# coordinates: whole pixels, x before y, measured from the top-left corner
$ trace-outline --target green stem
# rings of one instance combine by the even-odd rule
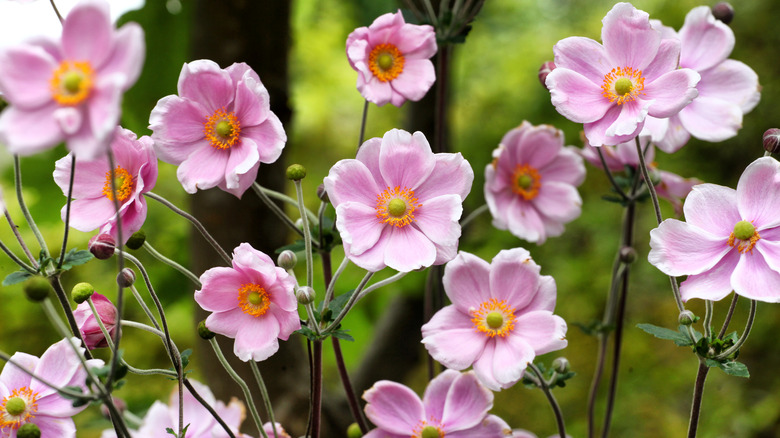
[[[209,412],[216,420],[221,426],[226,433],[230,438],[236,438],[234,434],[229,427],[214,409],[196,390],[189,380],[185,378],[184,380],[184,384],[187,388],[193,397],[205,408],[209,411]]]
[[[713,304],[712,300],[705,300],[705,314],[703,322],[704,337],[708,339],[712,337],[712,322],[714,310]]]
[[[19,231],[18,227],[14,222],[10,214],[6,208],[4,214],[8,222],[10,227],[20,246],[27,257],[31,265],[36,269],[38,268],[38,264],[36,260],[33,256],[28,247],[24,241]]]
[[[472,211],[465,219],[461,220],[460,224],[461,228],[463,228],[467,225],[473,220],[480,215],[489,209],[488,205],[486,204],[485,204]]]
[[[540,370],[533,363],[529,363],[527,368],[531,369],[538,379],[538,384],[547,398],[555,415],[558,431],[560,437],[566,437],[565,426],[562,412],[549,386],[545,380]]]
[[[367,272],[363,279],[361,281],[358,286],[350,297],[348,301],[337,317],[321,332],[328,333],[335,329],[355,304],[358,300],[360,293],[365,286],[373,275],[373,272]],[[315,351],[316,349],[316,343],[315,345]],[[320,348],[321,350],[321,343]]]
[[[0,247],[9,257],[16,264],[26,271],[32,274],[36,274],[37,270],[31,266],[26,263],[18,257],[4,244],[0,240]]]
[[[49,277],[49,282],[54,290],[61,308],[64,312],[69,325],[72,336],[78,337],[84,347],[87,347],[74,316],[67,296],[60,281],[59,275]],[[88,349],[84,353],[87,359],[92,359],[92,356]]]
[[[50,255],[47,245],[30,212],[29,208],[27,207],[22,194],[22,184],[20,159],[18,155],[14,155],[14,166],[15,184],[17,199],[21,210],[30,228],[37,240],[45,257],[49,257]]]
[[[54,2],[54,0],[50,0],[50,3],[60,23],[63,23],[63,18]]]
[[[68,192],[66,200],[64,224],[63,241],[59,259],[57,264],[57,268],[60,269],[63,265],[66,252],[69,233],[69,225],[73,191],[76,162],[76,158],[75,154],[71,154],[71,167],[69,181]]]
[[[367,116],[369,105],[369,101],[365,100],[363,108],[362,115],[360,130],[358,145],[358,150],[364,142],[365,134],[365,130],[367,122]]]
[[[358,299],[359,300],[363,298],[375,290],[399,280],[409,273],[406,272],[399,272],[383,280],[377,282],[369,286],[364,288],[360,293]]]
[[[143,247],[147,252],[155,258],[165,264],[180,272],[196,285],[199,289],[201,286],[199,279],[196,275],[175,261],[165,256],[158,251],[149,244],[148,241],[144,241]]]
[[[285,214],[283,210],[270,199],[262,189],[262,187],[256,181],[252,186],[253,190],[265,205],[288,227],[303,237],[304,235],[303,231],[299,229],[291,219]]]
[[[332,280],[328,286],[326,292],[324,300],[323,309],[327,307],[330,301],[332,300],[335,288],[335,285],[340,276],[349,264],[349,259],[345,256],[341,263],[333,275]]]
[[[704,362],[704,360],[700,360],[695,383],[692,404],[687,438],[695,438],[697,433],[698,425],[701,409],[701,405],[703,398],[703,392],[705,383],[709,368]]]
[[[250,368],[251,368],[259,387],[263,401],[271,423],[274,436],[274,438],[278,438],[276,427],[276,422],[267,388],[265,384],[257,364],[254,360],[249,360]]]
[[[302,185],[300,180],[295,180],[294,184],[297,197],[298,205],[303,225],[303,234],[305,247],[306,265],[306,284],[309,288],[313,286],[313,265],[312,242],[310,228],[308,219],[305,214],[305,207],[303,199]]]
[[[727,330],[731,320],[737,304],[739,298],[739,294],[733,294],[732,300],[731,302],[720,331],[717,337],[722,340],[725,335],[726,331]]]
[[[746,341],[752,329],[755,318],[757,304],[757,300],[750,300],[750,308],[745,328],[740,338],[736,341],[734,345],[729,348],[713,358],[715,360],[721,360],[725,359],[738,351],[741,347]]]
[[[270,198],[278,200],[297,208],[298,204],[297,200],[284,194],[262,186],[258,185],[258,189]],[[315,214],[309,210],[305,208],[306,214],[311,222],[317,223],[317,218]]]

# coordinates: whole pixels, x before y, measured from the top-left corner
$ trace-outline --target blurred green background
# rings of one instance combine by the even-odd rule
[[[464,207],[467,213],[484,204],[483,171],[502,135],[525,120],[553,125],[565,131],[567,143],[579,147],[581,126],[562,118],[551,105],[549,94],[536,77],[540,64],[553,58],[552,47],[561,38],[576,35],[599,39],[602,19],[614,3],[600,0],[488,0],[464,43],[453,50],[452,97],[448,118],[452,150],[461,152],[475,169],[475,182]],[[294,120],[288,127],[287,163],[299,162],[307,167],[307,203],[312,210],[318,206],[314,191],[334,161],[354,156],[364,101],[355,89],[356,74],[345,59],[344,41],[354,27],[369,25],[377,16],[400,7],[390,0],[294,0],[292,4],[292,40],[290,64],[290,103]],[[538,358],[547,364],[556,356],[567,356],[577,376],[555,392],[564,412],[570,436],[585,436],[585,402],[596,358],[596,340],[575,326],[601,318],[618,238],[622,207],[600,199],[610,191],[601,171],[588,166],[588,178],[581,188],[583,216],[568,225],[565,234],[537,247],[491,227],[489,215],[483,215],[466,228],[459,247],[490,261],[502,248],[527,247],[545,275],[555,277],[559,292],[556,313],[569,322],[567,349]],[[635,244],[640,257],[632,270],[617,404],[613,416],[612,437],[677,437],[685,434],[697,362],[690,350],[651,337],[634,326],[643,321],[674,328],[677,314],[667,278],[646,262],[648,231],[656,225],[649,204],[640,205]],[[775,28],[780,11],[772,0],[737,3],[733,24],[737,44],[731,57],[746,63],[758,73],[763,89],[761,103],[748,115],[738,136],[717,145],[694,140],[673,156],[657,154],[658,167],[686,176],[733,187],[745,166],[763,153],[761,134],[778,123],[772,102],[779,94],[777,52],[780,40]],[[780,363],[775,331],[780,320],[774,306],[759,303],[756,323],[740,358],[751,370],[751,379],[732,378],[717,370],[711,371],[705,392],[700,437],[780,437],[780,384],[776,372]],[[159,98],[176,92],[176,82],[182,63],[188,60],[192,10],[190,2],[149,0],[143,10],[128,13],[121,21],[138,21],[146,31],[147,57],[140,81],[126,95],[122,124],[140,135],[147,135],[148,114]],[[0,350],[40,355],[57,338],[38,306],[25,300],[19,286],[0,288]],[[59,212],[65,200],[51,177],[55,161],[67,153],[62,146],[52,151],[23,159],[24,197],[52,249],[58,247],[63,233]],[[208,348],[194,333],[192,287],[185,278],[139,252],[166,307],[173,336],[180,348]],[[424,273],[412,273],[400,282],[380,290],[359,305],[343,324],[355,336],[355,343],[342,342],[349,367],[355,367],[371,341],[374,322],[395,294],[422,294]],[[513,427],[527,429],[544,438],[556,432],[554,419],[542,393],[519,385],[496,394],[493,411]],[[145,229],[154,247],[186,266],[189,260],[187,223],[151,200]],[[156,398],[166,400],[174,384],[162,377],[132,378],[118,393],[135,413],[141,415]],[[125,356],[132,365],[143,368],[166,366],[163,346],[150,335],[126,329]],[[66,290],[79,281],[89,281],[111,298],[115,298],[114,261],[94,261],[63,276]],[[701,3],[688,0],[645,0],[633,4],[678,30],[687,12]],[[380,137],[388,129],[404,126],[409,107],[370,106],[365,137]],[[13,198],[12,160],[4,150],[0,154],[1,183],[8,208],[28,243],[34,241]],[[188,201],[171,166],[162,162],[155,192],[184,207]],[[94,407],[76,417],[80,437],[96,437],[108,424]],[[364,274],[358,269],[349,269],[339,286],[339,293],[351,289]],[[338,390],[338,381],[330,352],[326,347],[326,384]],[[741,300],[731,327],[741,331],[747,311],[747,300]],[[408,384],[421,394],[427,381],[423,367]],[[90,234],[72,231],[71,246],[84,249]],[[7,257],[0,257],[0,277],[16,270]],[[126,318],[144,321],[139,307],[129,303]],[[715,325],[719,328],[728,302],[716,303]],[[2,226],[0,239],[16,249],[9,228]],[[694,299],[687,307],[703,316],[703,303]],[[191,364],[194,378],[200,379],[198,363]],[[341,249],[336,249],[334,267],[341,260]],[[667,203],[663,205],[666,218],[673,214]],[[603,405],[598,405],[597,417],[603,416]]]

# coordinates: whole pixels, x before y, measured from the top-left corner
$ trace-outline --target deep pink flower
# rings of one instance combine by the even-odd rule
[[[405,23],[400,9],[396,14],[388,13],[378,17],[370,26],[357,28],[349,35],[346,44],[346,51],[350,65],[358,72],[357,88],[366,100],[381,106],[389,102],[399,107],[407,100],[418,101],[425,95],[435,81],[435,71],[430,59],[437,51],[435,31],[431,25],[416,25]]]
[[[581,157],[570,147],[564,148],[563,132],[547,125],[533,126],[525,120],[521,125],[505,134],[498,148],[493,152],[494,160],[485,170],[485,197],[493,218],[493,225],[500,229],[507,229],[516,236],[531,242],[544,243],[547,237],[560,235],[564,230],[564,224],[578,217],[581,212],[581,199],[576,189],[585,179],[585,170]]]
[[[286,340],[296,330],[301,328],[297,308],[298,303],[294,295],[295,280],[282,268],[276,267],[269,256],[253,248],[248,243],[243,243],[233,250],[232,268],[222,267],[212,268],[203,273],[200,278],[202,289],[195,292],[195,300],[204,310],[213,312],[205,321],[207,328],[213,332],[235,339],[234,348],[235,355],[244,361],[263,361],[278,351],[278,339]]]
[[[330,201],[336,209],[337,222],[347,257],[357,265],[370,271],[379,271],[386,266],[404,272],[447,262],[455,256],[461,229],[458,221],[462,213],[462,203],[469,192],[473,181],[473,172],[468,162],[458,153],[433,153],[425,136],[420,131],[413,134],[400,130],[394,129],[387,132],[382,139],[374,138],[367,141],[360,147],[356,159],[341,160],[332,167],[324,182]]]
[[[0,91],[11,105],[0,116],[0,143],[6,144],[12,153],[28,155],[32,154],[66,141],[69,149],[84,158],[93,158],[104,153],[119,121],[122,94],[133,85],[139,76],[144,58],[145,46],[142,28],[134,23],[129,23],[116,30],[110,18],[108,3],[101,0],[84,0],[72,9],[64,21],[61,41],[54,41],[42,38],[17,46],[6,48],[0,52]]]
[[[595,146],[620,144],[640,133],[647,115],[662,118],[673,116],[698,95],[695,86],[699,79],[698,73],[689,69],[677,69],[681,45],[675,40],[662,40],[660,32],[652,28],[647,13],[636,9],[630,3],[617,3],[603,20],[602,37],[603,45],[585,37],[569,37],[558,42],[554,47],[556,69],[548,75],[546,83],[557,111],[572,121],[584,124],[584,130],[590,144]]]
[[[770,157],[762,157],[750,164],[739,179],[736,190],[712,184],[696,185],[687,198],[683,207],[687,223],[672,219],[665,220],[658,228],[651,231],[649,261],[664,273],[674,276],[689,275],[680,288],[683,300],[694,298],[720,300],[733,291],[748,298],[768,302],[780,302],[780,192],[780,163]]]
[[[73,400],[64,398],[55,390],[35,379],[12,364],[7,363],[0,374],[0,432],[3,437],[16,438],[17,429],[23,424],[32,423],[39,427],[42,437],[75,438],[76,428],[71,417],[85,409],[88,405],[73,408]],[[74,386],[81,388],[86,393],[90,392],[86,387],[87,373],[68,341],[80,346],[80,341],[76,337],[62,340],[49,347],[40,358],[25,353],[17,352],[11,358],[16,363],[57,387]],[[91,359],[86,361],[89,367],[99,367],[103,365],[103,361],[99,359]],[[78,347],[82,355],[84,348]]]
[[[144,136],[139,139],[133,132],[117,126],[110,146],[115,158],[114,181],[116,192],[116,199],[120,202],[119,219],[121,221],[123,242],[127,242],[130,236],[141,228],[146,218],[147,208],[145,199],[142,195],[154,188],[158,174],[157,163],[150,137]],[[77,156],[71,207],[70,226],[86,232],[101,228],[101,233],[109,234],[117,239],[117,216],[111,186],[111,177],[108,157],[104,155],[93,159],[83,159]],[[55,162],[54,180],[67,197],[72,160],[72,153]],[[64,220],[67,207],[63,207],[62,216]]]
[[[480,384],[473,372],[462,373],[452,370],[446,370],[429,382],[422,400],[409,388],[399,383],[388,381],[379,381],[362,395],[367,403],[364,409],[367,418],[378,427],[367,433],[363,438],[395,438],[408,437],[417,438],[433,436],[437,433],[448,438],[503,438],[512,432],[503,420],[488,413],[493,404],[493,393]]]
[[[709,6],[700,6],[691,10],[686,16],[685,22],[678,35],[673,29],[660,25],[663,37],[679,41],[681,45],[680,67],[693,69],[702,76],[697,86],[698,97],[678,113],[667,119],[648,118],[647,128],[652,132],[655,144],[662,150],[669,153],[674,152],[686,144],[691,135],[705,141],[718,142],[733,137],[741,127],[743,115],[753,109],[760,100],[758,76],[750,67],[739,61],[727,59],[731,53],[735,43],[734,33],[728,25],[713,16]]]
[[[178,95],[171,95],[161,98],[150,114],[150,124],[157,154],[161,160],[178,166],[177,175],[186,192],[191,193],[216,186],[240,198],[255,180],[260,163],[272,163],[278,159],[286,142],[286,135],[278,117],[270,111],[269,94],[256,73],[246,63],[235,63],[223,70],[211,60],[198,60],[184,64],[178,82]]]
[[[103,348],[109,346],[87,300],[77,306],[73,313],[77,324],[88,349]],[[113,336],[117,326],[117,310],[113,303],[103,295],[98,293],[93,293],[91,298],[101,320],[109,335]]]
[[[490,264],[474,255],[461,251],[456,258],[446,265],[443,280],[445,291],[452,304],[441,309],[422,327],[423,343],[431,356],[448,368],[462,370],[472,366],[482,384],[495,391],[512,386],[521,378],[527,366],[538,355],[563,348],[568,344],[565,338],[567,326],[562,318],[552,313],[556,300],[556,286],[553,277],[540,275],[540,269],[524,248],[500,251]]]

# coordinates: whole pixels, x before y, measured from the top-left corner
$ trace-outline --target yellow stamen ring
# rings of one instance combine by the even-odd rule
[[[65,106],[75,106],[87,99],[91,92],[93,85],[94,72],[89,62],[83,61],[62,61],[56,70],[55,69],[50,80],[50,84],[53,98],[59,104]]]
[[[121,202],[123,202],[131,196],[135,187],[135,182],[132,175],[125,169],[118,165],[114,171],[114,185],[116,189],[116,199]],[[108,199],[114,201],[112,190],[111,178],[112,176],[110,171],[106,173],[106,180],[102,192]]]
[[[618,105],[635,100],[638,96],[643,95],[644,83],[644,78],[640,70],[635,70],[630,67],[623,68],[619,67],[613,69],[608,73],[604,77],[602,88],[603,90],[602,95],[611,102],[616,102]]]
[[[34,417],[38,409],[37,404],[38,393],[33,393],[29,387],[21,387],[23,388],[14,389],[10,395],[4,398],[0,404],[0,428],[4,429],[9,428],[17,429]]]
[[[407,188],[401,190],[399,185],[394,188],[387,187],[382,193],[377,195],[377,201],[375,209],[377,218],[383,223],[387,223],[397,227],[403,227],[415,221],[414,213],[416,209],[422,206],[414,195],[414,191]]]
[[[240,142],[240,136],[241,129],[239,121],[233,112],[226,112],[224,108],[220,108],[214,112],[211,116],[207,118],[204,124],[204,135],[209,141],[212,147],[222,150],[230,148]]]
[[[265,314],[270,306],[270,299],[268,293],[260,285],[254,284],[243,284],[238,291],[238,297],[239,305],[243,312],[252,316],[257,317]]]
[[[482,333],[491,338],[497,336],[504,337],[513,331],[515,322],[514,309],[506,304],[505,300],[498,300],[492,298],[481,304],[479,309],[470,309],[471,320],[477,331]]]
[[[526,200],[532,200],[537,196],[541,187],[541,176],[535,168],[526,164],[521,165],[517,165],[515,172],[513,173],[511,190]]]
[[[386,82],[395,79],[403,72],[405,60],[403,55],[395,45],[388,43],[376,45],[369,54],[368,66],[373,75],[381,82]]]
[[[445,437],[445,433],[442,429],[443,424],[438,420],[431,416],[430,421],[422,420],[412,431],[412,438],[441,438]],[[437,426],[433,424],[439,424]]]

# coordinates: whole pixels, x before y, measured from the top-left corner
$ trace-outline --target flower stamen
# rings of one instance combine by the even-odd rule
[[[369,55],[369,59],[368,66],[373,75],[381,82],[386,82],[395,79],[403,72],[405,60],[403,55],[395,45],[388,43],[384,43],[378,45],[373,48]]]
[[[85,100],[91,92],[93,84],[94,72],[89,62],[85,61],[62,61],[56,70],[54,70],[50,83],[53,99],[62,106],[74,106],[79,104]]]
[[[265,314],[270,306],[270,298],[264,288],[256,284],[243,284],[238,291],[238,297],[239,305],[243,312],[252,316],[257,317]]]
[[[17,429],[34,417],[38,409],[37,404],[38,393],[33,393],[29,387],[21,387],[13,390],[11,394],[3,399],[0,403],[0,429],[12,428]]]
[[[735,243],[739,254],[750,253],[758,240],[760,240],[760,236],[751,222],[747,221],[739,221],[734,227],[733,231],[730,235],[727,242],[730,247],[734,247]]]
[[[129,198],[133,192],[135,187],[135,182],[132,175],[125,169],[120,166],[117,166],[114,171],[114,186],[116,189],[116,199],[121,202],[122,202]],[[106,180],[102,192],[109,200],[114,200],[114,195],[112,192],[112,174],[110,171],[106,173]]]
[[[240,135],[241,129],[239,121],[233,112],[226,112],[224,108],[220,108],[213,113],[206,121],[204,125],[204,134],[209,141],[212,147],[222,150],[230,148],[240,142]]]
[[[604,96],[611,102],[616,102],[618,105],[635,100],[639,95],[643,95],[644,81],[641,70],[635,70],[631,67],[618,67],[613,69],[605,75],[602,87]]]
[[[416,209],[422,206],[414,195],[414,191],[407,188],[401,190],[399,185],[394,188],[387,187],[382,193],[377,195],[377,201],[375,209],[377,218],[383,222],[398,227],[403,227],[415,221],[414,213]]]
[[[416,425],[412,432],[413,433],[412,438],[444,438],[446,434],[442,429],[443,425],[439,420],[431,416],[428,421],[424,420],[420,421],[420,423]]]
[[[511,188],[513,192],[521,196],[525,200],[532,200],[538,195],[541,185],[541,176],[535,168],[527,164],[517,165],[517,166],[512,178],[513,183]]]
[[[515,322],[514,309],[506,304],[505,300],[498,300],[494,298],[490,298],[489,300],[482,303],[479,309],[470,309],[471,320],[477,331],[482,333],[491,338],[497,336],[504,337],[513,331]]]

